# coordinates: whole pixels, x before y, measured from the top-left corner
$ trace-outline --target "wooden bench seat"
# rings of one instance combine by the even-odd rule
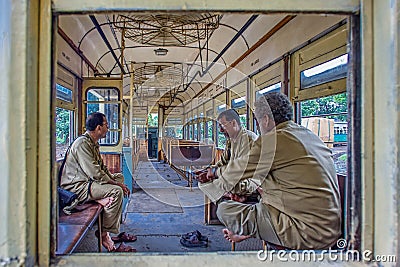
[[[193,178],[193,174],[192,172],[193,168],[201,168],[209,165],[213,163],[214,153],[214,145],[201,144],[195,143],[197,144],[174,144],[170,145],[169,150],[170,148],[169,154],[170,153],[168,160],[171,167],[173,169],[187,181],[191,191],[192,190]]]
[[[97,219],[101,238],[101,213],[103,211],[103,207],[99,204],[95,202],[92,202],[81,205],[79,205],[75,211],[71,215],[67,215],[60,211],[59,220],[57,230],[57,247],[56,254],[59,255],[71,254],[77,247],[83,239],[87,233],[90,228],[94,225]],[[101,252],[101,239],[99,237],[98,246],[98,251]]]

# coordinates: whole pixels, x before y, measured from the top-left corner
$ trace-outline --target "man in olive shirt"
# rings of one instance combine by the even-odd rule
[[[337,178],[330,149],[314,134],[309,130],[300,126],[292,121],[293,111],[290,101],[283,93],[268,93],[255,102],[255,114],[261,134],[252,147],[247,157],[243,157],[229,161],[227,165],[219,167],[208,177],[215,185],[224,190],[228,191],[242,180],[250,178],[261,179],[262,200],[255,205],[240,203],[231,200],[220,202],[217,211],[217,215],[220,220],[227,228],[223,230],[225,238],[232,242],[239,242],[250,237],[254,237],[292,249],[325,249],[334,245],[341,233],[340,227],[341,223],[340,198]]]
[[[102,244],[108,251],[127,252],[135,251],[132,247],[126,246],[122,243],[118,248],[115,247],[114,242],[108,233],[119,234],[123,196],[129,196],[130,192],[128,188],[124,183],[124,176],[120,173],[112,175],[104,164],[100,154],[98,140],[105,137],[108,130],[108,123],[104,114],[96,112],[89,115],[86,122],[86,130],[85,134],[77,138],[70,147],[67,153],[60,183],[63,188],[77,194],[80,202],[93,200],[101,204],[104,208],[103,214],[102,235]],[[137,240],[133,235],[125,234],[124,236],[130,241]]]
[[[251,146],[258,137],[254,132],[242,128],[239,114],[233,109],[229,109],[220,113],[217,118],[220,132],[225,135],[227,141],[225,149],[221,156],[221,159],[210,167],[220,167],[228,164],[229,160],[238,158],[248,154]],[[256,190],[258,186],[257,182],[247,179],[249,180],[244,180],[239,183],[229,192],[225,192],[225,196],[240,202],[244,202],[248,196]]]

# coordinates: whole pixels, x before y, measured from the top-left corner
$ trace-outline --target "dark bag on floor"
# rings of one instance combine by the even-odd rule
[[[72,204],[75,199],[77,199],[78,195],[74,193],[64,189],[59,186],[58,186],[57,190],[58,190],[59,201],[61,208],[63,208]]]

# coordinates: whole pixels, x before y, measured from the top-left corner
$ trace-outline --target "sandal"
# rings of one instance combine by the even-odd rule
[[[198,239],[196,235],[192,235],[189,239],[186,239],[182,237],[180,240],[180,242],[183,246],[188,247],[206,247],[208,246],[208,242],[206,241],[202,241]]]
[[[128,246],[123,243],[121,243],[118,247],[108,252],[136,252],[136,249],[130,246]]]
[[[187,233],[182,235],[182,238],[185,239],[189,240],[192,236],[196,236],[198,240],[202,241],[206,241],[206,242],[208,241],[208,237],[203,235],[197,230],[195,230],[195,231]]]
[[[129,234],[125,232],[121,232],[119,235],[112,237],[111,236],[112,241],[117,242],[134,242],[138,239],[137,238],[135,235]]]

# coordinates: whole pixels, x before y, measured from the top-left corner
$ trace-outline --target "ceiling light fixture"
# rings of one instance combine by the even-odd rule
[[[163,48],[159,48],[154,50],[155,54],[155,55],[159,56],[163,56],[167,55],[168,51],[167,49]]]

